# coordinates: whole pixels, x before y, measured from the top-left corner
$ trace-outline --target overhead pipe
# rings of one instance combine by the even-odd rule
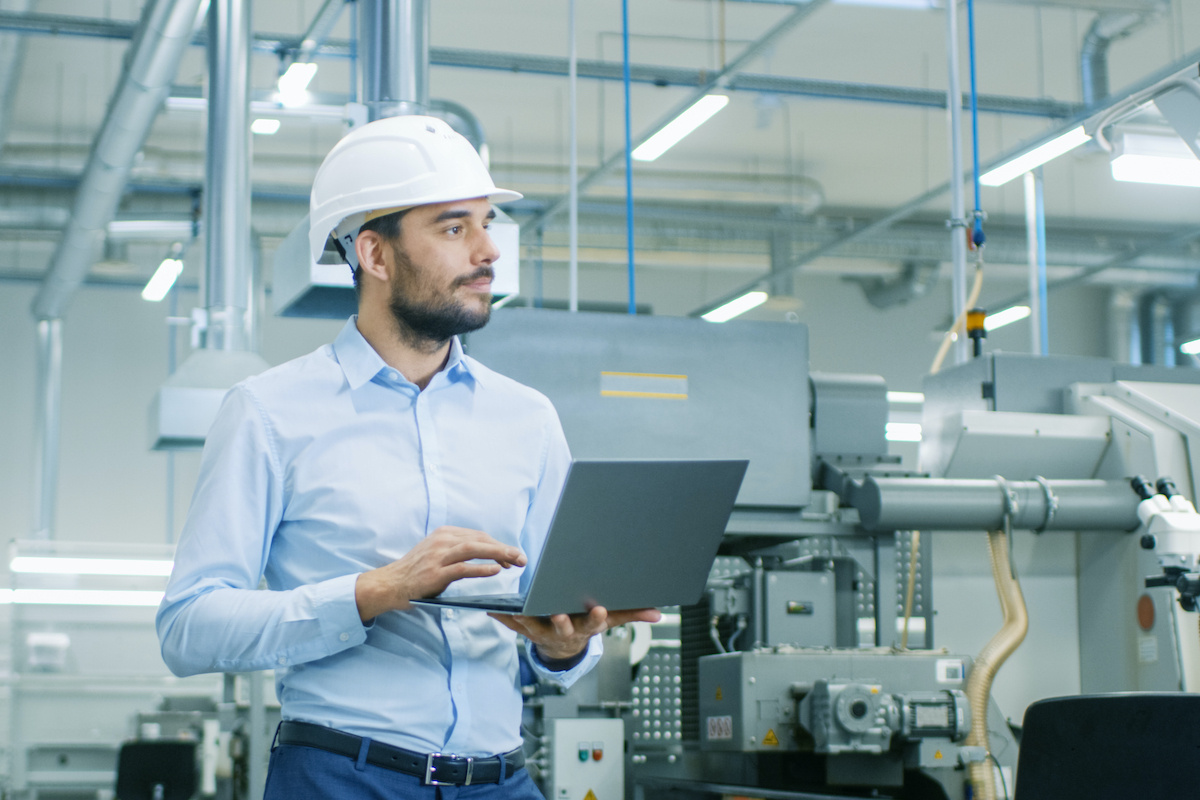
[[[429,53],[429,0],[358,0],[358,57],[361,64],[361,97],[368,110],[369,121],[405,114],[420,114],[429,112],[428,77]]]
[[[1106,12],[1098,15],[1085,35],[1081,49],[1080,60],[1082,95],[1085,108],[1089,108],[1108,97],[1110,92],[1108,68],[1108,49],[1113,41],[1125,37],[1146,21],[1148,15],[1141,12]]]
[[[964,317],[967,307],[966,247],[967,249],[964,188],[962,178],[964,160],[962,150],[962,106],[958,99],[962,97],[960,82],[957,1],[946,2],[948,78],[947,101],[950,148],[950,169],[951,215],[948,222],[951,247],[952,278],[951,283],[951,318],[956,321]],[[968,338],[960,334],[953,346],[955,364],[962,364],[968,359]]]
[[[70,221],[64,230],[42,285],[33,303],[33,315],[39,320],[60,318],[73,294],[85,277],[106,225],[113,218],[137,154],[142,147],[157,114],[169,93],[183,53],[191,39],[201,0],[150,0],[144,8],[140,24],[125,61],[125,69],[96,137],[75,198]]]
[[[62,358],[62,320],[57,318],[37,321],[37,384],[34,467],[34,510],[32,538],[45,540],[53,538],[57,483],[58,479]]]
[[[253,326],[249,318],[252,313],[250,271],[251,267],[249,149],[249,64],[250,0],[213,0],[208,16],[209,104],[207,124],[204,205],[206,259],[205,304],[207,313],[206,350],[250,351],[249,332]]]

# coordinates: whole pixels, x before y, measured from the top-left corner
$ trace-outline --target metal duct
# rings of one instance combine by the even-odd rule
[[[254,259],[251,249],[249,163],[250,136],[248,124],[251,0],[214,0],[209,11],[209,49],[210,95],[207,141],[205,193],[206,246],[205,293],[206,320],[205,347],[193,353],[161,387],[150,408],[150,440],[153,449],[187,449],[201,447],[225,393],[232,385],[270,366],[251,349],[254,320]]]
[[[137,34],[130,46],[125,69],[95,140],[74,201],[70,222],[64,230],[49,269],[32,307],[33,316],[41,320],[61,317],[71,297],[85,277],[106,225],[114,216],[136,155],[143,145],[158,111],[168,95],[182,55],[190,41],[201,0],[151,0],[145,6]]]
[[[243,351],[251,349],[246,335],[250,327],[247,317],[251,306],[249,295],[251,251],[250,244],[250,204],[249,164],[250,134],[248,124],[250,0],[216,0],[210,7],[208,23],[209,98],[207,126],[204,207],[206,255],[205,287],[207,318],[206,349]]]
[[[1081,49],[1080,62],[1083,101],[1085,108],[1090,108],[1110,94],[1107,57],[1110,44],[1117,39],[1125,37],[1146,20],[1147,15],[1135,12],[1109,12],[1098,15],[1086,33]]]
[[[34,479],[34,504],[33,539],[48,539],[52,537],[56,499],[61,411],[62,319],[50,319],[37,322],[37,355],[38,375],[36,411],[36,429]]]
[[[361,94],[367,107],[369,121],[404,114],[428,113],[429,108],[428,88],[429,40],[429,0],[360,0],[358,45],[362,68]]]
[[[939,276],[940,264],[935,261],[910,261],[904,263],[899,274],[892,279],[855,277],[846,279],[858,284],[869,303],[875,308],[884,309],[906,304],[912,300],[924,296],[932,286],[936,284]]]

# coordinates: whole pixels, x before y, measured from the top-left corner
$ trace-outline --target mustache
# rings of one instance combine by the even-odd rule
[[[482,278],[486,278],[490,281],[495,279],[495,272],[493,268],[485,266],[465,276],[458,278],[455,282],[456,285],[466,285]]]

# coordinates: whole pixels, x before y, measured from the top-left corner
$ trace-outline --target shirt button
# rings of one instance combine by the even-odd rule
[[[438,473],[438,467],[436,463],[432,463],[428,465],[429,472],[434,473]]]
[[[344,632],[340,634],[339,639],[344,642],[349,640],[349,633]]]
[[[277,663],[280,665],[285,665],[286,663],[286,658],[282,656],[280,658],[279,656]]]
[[[399,373],[394,370],[390,370],[388,373],[388,378],[394,381],[399,379]]]
[[[456,611],[453,609],[446,609],[445,614],[446,618],[452,620],[456,618]]]

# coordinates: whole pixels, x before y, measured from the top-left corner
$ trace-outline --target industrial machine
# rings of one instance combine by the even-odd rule
[[[1200,519],[1186,501],[1195,494],[1191,449],[1200,445],[1200,373],[1132,367],[1097,359],[989,355],[926,380],[919,470],[907,471],[888,453],[886,385],[877,377],[809,373],[806,329],[798,324],[728,323],[506,309],[467,341],[467,350],[498,370],[544,392],[556,404],[575,457],[725,457],[750,459],[749,471],[704,597],[648,630],[610,632],[602,666],[565,696],[540,686],[528,688],[527,732],[533,770],[553,800],[725,796],[785,798],[862,797],[930,798],[1011,797],[1018,739],[989,693],[992,679],[1028,624],[1009,553],[1014,529],[1070,539],[1078,553],[1079,658],[1081,691],[1195,691],[1200,685],[1200,644],[1194,611],[1200,580]],[[952,652],[936,647],[930,531],[988,533],[1005,624],[980,654]],[[593,766],[582,743],[601,740],[610,755],[616,723],[624,737],[623,790],[580,771]],[[1175,476],[1180,498],[1169,485],[1146,489],[1163,476]],[[1148,474],[1139,494],[1129,479]]]

